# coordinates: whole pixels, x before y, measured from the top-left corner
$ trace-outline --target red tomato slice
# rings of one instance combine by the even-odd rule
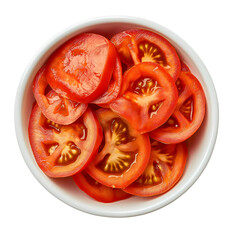
[[[128,193],[139,196],[146,197],[162,194],[170,190],[180,179],[183,173],[186,164],[187,156],[187,149],[185,143],[177,144],[178,145],[172,144],[166,145],[158,142],[154,140],[151,144],[151,156],[148,165],[143,173],[136,181],[123,190]]]
[[[173,80],[167,72],[159,65],[155,63],[141,63],[136,65],[135,65],[126,72],[123,77],[123,86],[119,97],[109,105],[112,110],[124,118],[136,129],[141,133],[149,132],[157,128],[165,122],[170,117],[174,110],[176,105],[178,96],[177,89]]]
[[[75,102],[69,99],[64,98],[58,95],[55,91],[51,90],[46,95],[46,90],[48,86],[48,83],[45,76],[45,64],[38,72],[35,77],[33,84],[33,93],[38,104],[41,110],[45,117],[54,122],[59,124],[66,125],[70,124],[77,120],[85,111],[87,108],[87,104],[83,104]]]
[[[86,166],[95,156],[102,139],[102,132],[101,127],[96,117],[90,109],[87,109],[80,119],[69,125],[63,125],[57,124],[46,118],[42,113],[37,104],[36,104],[32,111],[29,122],[29,139],[33,153],[38,164],[45,174],[51,177],[65,177],[73,175],[79,171],[84,169]]]
[[[117,55],[116,61],[115,68],[114,67],[112,78],[109,84],[109,86],[106,92],[98,98],[95,100],[91,102],[100,106],[106,106],[112,101],[116,99],[121,89],[122,81],[122,68],[120,59]]]
[[[180,73],[180,61],[175,49],[169,42],[168,40],[158,34],[147,30],[139,29],[134,29],[130,30],[124,31],[113,36],[112,41],[116,47],[122,61],[126,64],[132,66],[133,64],[137,64],[141,62],[153,62],[159,64],[166,69],[175,81],[176,81]]]
[[[113,44],[103,36],[91,33],[83,33],[71,39],[65,43],[53,53],[48,61],[46,69],[46,75],[48,83],[57,93],[63,97],[68,98],[77,102],[87,103],[96,99],[100,96],[107,90],[113,71],[116,59],[116,52]]]
[[[181,71],[184,72],[191,72],[188,66],[187,67],[187,63],[186,65],[185,63],[181,61]]]
[[[98,182],[91,177],[84,171],[83,172],[75,174],[73,178],[78,187],[88,195],[96,200],[100,202],[109,203],[118,201],[126,199],[132,196],[120,189],[112,189],[114,188],[107,187]]]
[[[132,128],[131,125],[109,109],[98,109],[96,113],[104,133],[104,138],[97,155],[94,160],[90,163],[86,169],[87,173],[98,182],[112,188],[124,188],[138,178],[144,170],[148,162],[150,154],[150,145],[149,138],[147,134],[142,135]]]
[[[172,115],[166,123],[159,128],[150,133],[151,137],[161,142],[170,144],[175,143],[183,142],[194,134],[200,126],[204,118],[205,114],[205,97],[204,92],[201,85],[196,77],[190,73],[186,72],[182,72],[179,78],[176,83],[178,89],[179,95],[178,101],[175,110]]]

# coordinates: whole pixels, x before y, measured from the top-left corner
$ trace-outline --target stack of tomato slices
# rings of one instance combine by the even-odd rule
[[[32,110],[29,122],[29,138],[33,153],[38,165],[47,176],[55,178],[72,177],[79,188],[93,198],[101,202],[114,202],[128,198],[133,195],[144,197],[160,195],[170,190],[179,181],[183,174],[187,159],[187,149],[185,141],[197,131],[203,121],[205,113],[205,96],[201,85],[197,78],[192,74],[189,68],[179,57],[175,49],[167,39],[156,33],[142,29],[131,29],[116,34],[110,39],[96,33],[82,33],[68,40],[55,51],[37,73],[33,81],[33,92],[36,102]]]

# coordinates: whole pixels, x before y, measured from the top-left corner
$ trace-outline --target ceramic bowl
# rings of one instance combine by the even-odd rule
[[[163,207],[175,200],[185,192],[199,177],[206,166],[211,156],[216,141],[218,126],[218,103],[215,88],[210,76],[204,64],[198,56],[189,45],[178,36],[166,28],[156,23],[143,19],[131,17],[104,17],[81,22],[64,30],[52,39],[46,43],[34,57],[28,66],[23,75],[18,88],[15,104],[15,126],[16,134],[21,152],[26,163],[35,178],[52,194],[58,199],[79,210],[89,213],[102,216],[121,217],[134,216],[148,213]],[[185,171],[181,179],[176,186],[166,193],[156,197],[146,198],[134,197],[118,202],[107,204],[98,202],[88,196],[77,188],[71,177],[63,179],[53,179],[48,177],[41,171],[36,162],[32,153],[28,137],[28,122],[34,99],[32,92],[32,82],[35,75],[39,69],[55,49],[67,40],[76,35],[83,32],[94,32],[105,36],[110,37],[119,32],[132,28],[145,28],[156,32],[162,35],[168,39],[176,49],[181,58],[190,68],[193,74],[198,78],[202,85],[206,96],[207,107],[206,112],[206,116],[201,127],[188,142],[189,150],[189,155]]]

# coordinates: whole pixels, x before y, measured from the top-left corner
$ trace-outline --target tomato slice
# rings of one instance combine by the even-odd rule
[[[113,71],[116,59],[116,52],[113,44],[107,39],[101,35],[90,33],[83,33],[71,39],[65,43],[53,53],[48,61],[46,69],[46,75],[49,85],[60,95],[64,97],[78,102],[87,103],[96,99],[100,96],[107,90]]]
[[[122,68],[120,59],[117,55],[116,60],[116,62],[111,81],[110,80],[109,86],[106,92],[98,98],[95,100],[91,102],[100,106],[106,106],[112,101],[116,99],[121,89],[122,81]]]
[[[136,129],[141,133],[149,132],[157,128],[165,122],[170,117],[174,110],[176,105],[178,96],[177,89],[173,80],[167,72],[159,65],[155,63],[141,63],[136,65],[135,65],[126,72],[123,77],[123,86],[119,97],[109,105],[112,110],[124,118]]]
[[[87,108],[87,104],[79,103],[73,101],[69,99],[64,98],[58,95],[55,91],[51,90],[46,94],[46,90],[48,87],[48,83],[45,76],[45,72],[46,66],[45,68],[45,64],[38,72],[35,77],[33,84],[33,93],[38,104],[41,110],[45,117],[54,122],[59,124],[66,125],[70,124],[77,120],[85,111]]]
[[[121,32],[113,36],[111,40],[114,44],[119,54],[122,61],[126,64],[132,66],[133,64],[137,64],[141,62],[153,62],[159,64],[166,69],[173,78],[176,81],[180,73],[180,61],[175,49],[169,42],[168,40],[160,35],[150,31],[141,29],[132,29],[125,31]]]
[[[187,64],[181,61],[181,71],[184,72],[191,72]]]
[[[73,178],[78,187],[88,195],[96,200],[100,202],[109,203],[118,201],[126,199],[132,196],[120,189],[114,189],[101,184],[88,175],[85,171],[84,171],[74,175]]]
[[[136,181],[123,190],[129,193],[135,195],[144,197],[153,196],[157,195],[162,194],[170,190],[180,179],[183,173],[186,164],[187,156],[187,149],[185,143],[175,144],[171,144],[167,145],[156,141],[152,141],[151,146],[151,156],[148,165],[143,173]]]
[[[57,124],[46,118],[42,113],[38,105],[36,103],[32,111],[29,122],[29,138],[32,150],[35,157],[36,161],[45,174],[51,177],[63,177],[70,176],[85,168],[86,166],[95,156],[102,139],[102,132],[101,127],[94,113],[88,108],[83,115],[75,122],[69,125],[63,125]]]
[[[150,145],[149,138],[147,134],[142,135],[132,128],[130,124],[109,109],[98,109],[96,113],[104,132],[104,138],[97,155],[94,160],[90,163],[86,169],[87,173],[98,182],[112,188],[124,188],[138,178],[144,170],[148,162],[150,154]]]
[[[188,72],[182,72],[179,78],[176,83],[178,89],[179,95],[178,101],[175,110],[172,115],[165,124],[160,127],[149,134],[151,137],[161,142],[170,144],[175,143],[183,142],[194,134],[200,126],[204,118],[205,114],[205,97],[204,92],[201,85],[198,80],[195,76]]]

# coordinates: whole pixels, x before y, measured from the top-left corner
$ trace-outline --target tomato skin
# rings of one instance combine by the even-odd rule
[[[116,99],[118,96],[120,92],[122,84],[122,69],[121,62],[119,56],[117,56],[115,66],[113,72],[112,79],[109,84],[109,86],[106,92],[105,92],[98,98],[93,101],[91,102],[100,106],[107,107],[109,103]]]
[[[160,147],[159,148],[162,152],[166,154],[166,156],[173,154],[174,157],[172,166],[168,166],[168,162],[161,161],[161,157],[154,163],[155,158],[153,154],[153,150],[152,149],[150,160],[148,165],[146,171],[152,168],[155,171],[153,176],[158,177],[162,179],[157,182],[153,181],[147,184],[143,181],[150,181],[146,178],[142,180],[141,179],[145,172],[141,175],[137,181],[133,183],[123,190],[128,193],[138,196],[143,197],[147,197],[159,195],[165,193],[175,186],[182,176],[184,171],[187,159],[188,154],[186,144],[184,143],[176,144],[178,145],[173,144],[163,145],[165,144],[158,143]],[[157,161],[159,165],[155,165]],[[158,166],[160,166],[158,170]]]
[[[96,181],[92,178],[84,171],[73,175],[73,177],[74,181],[81,190],[91,197],[100,202],[106,203],[110,203],[126,199],[132,196],[120,189],[114,189],[101,184]]]
[[[34,157],[38,165],[47,176],[55,178],[56,177],[66,177],[71,176],[84,169],[87,165],[95,156],[102,139],[102,129],[94,113],[88,108],[79,120],[67,126],[52,123],[48,124],[48,120],[42,113],[38,105],[36,103],[31,113],[28,130],[30,143]],[[74,163],[69,160],[69,164],[59,164],[58,161],[65,153],[65,149],[69,149],[72,150],[71,145],[69,148],[69,144],[74,145],[74,149],[80,149],[80,154],[76,156]],[[82,131],[82,137],[80,134],[82,129],[83,123],[86,130]],[[65,160],[67,161],[67,157],[64,155]]]
[[[123,188],[127,186],[138,178],[144,170],[148,162],[150,154],[150,143],[148,134],[141,134],[131,127],[131,125],[109,109],[100,109],[95,111],[103,130],[104,136],[104,140],[95,159],[90,163],[86,169],[87,173],[98,182],[106,186],[114,188]],[[115,132],[113,123],[118,122],[118,127]],[[122,143],[118,143],[118,141],[123,141]],[[111,159],[109,163],[107,159]],[[126,140],[131,139],[133,140]]]
[[[168,144],[180,143],[186,140],[194,134],[202,124],[205,114],[206,103],[205,96],[204,92],[201,85],[198,80],[194,75],[189,72],[181,72],[180,76],[178,80],[185,86],[181,93],[179,95],[177,105],[170,119],[176,119],[178,127],[175,126],[175,123],[173,126],[168,124],[168,121],[157,129],[151,132],[150,135],[155,140]],[[190,115],[191,119],[190,120],[185,117],[181,109],[184,104],[190,97],[193,100],[190,106],[185,110],[191,111]]]
[[[69,99],[64,98],[60,96],[52,90],[48,91],[47,95],[45,92],[48,86],[48,83],[45,76],[45,70],[46,66],[44,65],[38,72],[35,77],[33,84],[33,93],[36,100],[42,112],[45,116],[47,118],[54,122],[59,124],[66,125],[70,124],[77,120],[85,111],[87,108],[87,104],[77,103]]]
[[[47,81],[54,91],[63,97],[68,98],[77,102],[86,103],[93,101],[103,94],[107,89],[113,72],[114,64],[115,66],[116,51],[112,43],[107,39],[101,35],[90,33],[84,33],[76,36],[66,42],[55,51],[50,57],[47,63],[46,72]]]
[[[111,40],[114,44],[119,54],[122,61],[129,66],[145,61],[154,62],[158,62],[155,57],[156,57],[154,52],[151,52],[151,45],[154,49],[154,45],[155,46],[160,49],[160,55],[162,55],[162,59],[164,63],[160,62],[158,63],[166,69],[175,81],[176,81],[180,73],[181,64],[177,53],[174,47],[170,43],[167,39],[156,33],[147,30],[141,29],[131,29],[118,33],[113,36]],[[141,43],[145,43],[149,44],[149,48],[145,49],[147,54],[149,54],[149,58],[145,59],[141,58],[141,51],[140,47]]]
[[[126,119],[135,129],[141,133],[145,133],[153,130],[157,128],[163,124],[170,117],[174,110],[176,105],[178,96],[177,89],[173,80],[169,74],[159,65],[155,63],[140,63],[135,65],[127,71],[125,73],[123,77],[123,83],[120,95],[116,100],[110,103],[111,110],[115,112],[119,115]],[[152,80],[157,83],[157,87],[153,87],[155,89],[143,94],[136,94],[134,89],[129,89],[129,87],[137,82],[141,78],[147,79],[148,78]],[[159,104],[160,107],[153,114],[148,113],[154,104]]]

